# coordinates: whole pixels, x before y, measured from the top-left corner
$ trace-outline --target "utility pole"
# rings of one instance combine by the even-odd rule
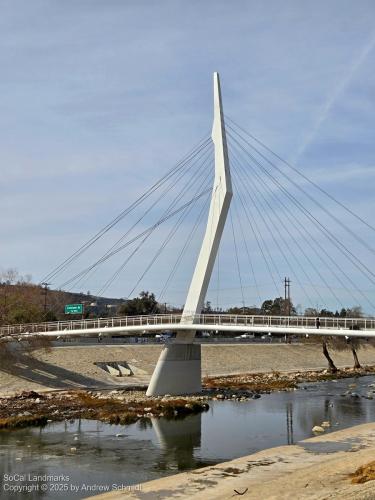
[[[44,288],[44,316],[46,319],[47,309],[47,300],[48,286],[52,283],[42,282],[41,284]]]
[[[291,282],[289,278],[285,277],[284,280],[284,304],[286,304],[286,308],[284,312],[287,316],[290,316],[291,312],[290,291],[290,284]],[[291,343],[290,336],[286,334],[285,337],[285,342],[287,343]]]
[[[284,280],[284,296],[285,304],[287,304],[287,308],[285,312],[286,312],[289,317],[291,314],[291,307],[290,288],[291,281],[290,279],[285,277]]]

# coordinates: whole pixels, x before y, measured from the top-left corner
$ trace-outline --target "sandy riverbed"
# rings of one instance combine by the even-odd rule
[[[48,352],[42,350],[36,351],[31,355],[21,352],[16,359],[1,360],[0,373],[0,393],[7,394],[28,390],[88,388],[97,387],[101,388],[125,385],[146,385],[149,380],[161,350],[162,345],[149,345],[133,346],[123,346],[65,347],[53,348]],[[322,369],[326,367],[326,361],[319,346],[314,345],[256,344],[202,345],[202,376],[209,376],[239,373]],[[135,374],[130,377],[113,377],[97,366],[95,362],[112,362],[115,361],[127,362]],[[331,352],[338,367],[353,366],[352,353],[348,352]],[[359,358],[363,364],[375,365],[375,348],[369,347],[358,352]]]

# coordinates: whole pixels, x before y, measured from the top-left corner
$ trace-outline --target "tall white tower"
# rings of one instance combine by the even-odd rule
[[[206,230],[188,293],[181,321],[185,324],[192,324],[198,321],[197,315],[201,313],[203,306],[224,227],[232,196],[232,189],[226,139],[225,127],[221,96],[220,82],[218,73],[214,73],[214,116],[212,134],[215,151],[215,175]],[[201,345],[193,343],[195,331],[178,332],[174,342],[165,346],[160,356],[149,385],[147,395],[179,394],[199,392],[201,388]]]

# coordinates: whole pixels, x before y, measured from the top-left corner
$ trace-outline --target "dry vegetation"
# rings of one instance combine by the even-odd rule
[[[17,428],[34,425],[38,426],[46,424],[50,421],[57,421],[80,418],[97,420],[112,424],[129,424],[141,419],[158,418],[162,417],[175,419],[208,410],[208,404],[189,398],[169,398],[147,399],[144,392],[124,391],[111,391],[108,396],[100,392],[95,392],[78,390],[41,394],[32,391],[24,392],[12,398],[2,398],[0,408],[0,429]]]
[[[203,382],[205,388],[212,389],[243,390],[248,390],[256,392],[267,392],[281,390],[289,390],[295,388],[299,383],[320,381],[359,376],[370,375],[375,373],[375,366],[368,366],[360,369],[348,368],[344,368],[333,374],[326,370],[280,373],[282,372],[262,373],[253,373],[237,375],[232,375],[216,377],[206,377]]]
[[[369,463],[358,468],[354,473],[349,476],[352,477],[351,483],[355,484],[360,484],[373,480],[375,480],[375,461],[373,461]]]

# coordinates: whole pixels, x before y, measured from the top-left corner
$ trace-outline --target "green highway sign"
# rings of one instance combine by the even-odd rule
[[[83,314],[83,304],[68,304],[66,305],[65,306],[65,314]]]

